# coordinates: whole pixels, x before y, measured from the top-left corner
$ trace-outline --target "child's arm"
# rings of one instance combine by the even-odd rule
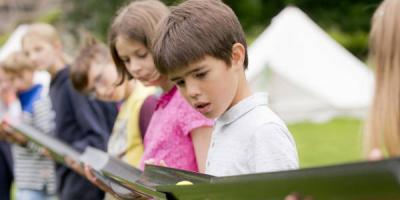
[[[201,127],[195,129],[191,131],[191,135],[194,148],[197,162],[199,171],[200,173],[204,173],[205,172],[205,168],[208,151],[211,138],[212,131],[212,127]]]

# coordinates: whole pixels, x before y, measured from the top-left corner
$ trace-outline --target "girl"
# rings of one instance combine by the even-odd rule
[[[372,26],[370,36],[370,44],[372,61],[375,67],[375,76],[376,82],[375,91],[375,95],[366,132],[365,146],[366,154],[371,159],[377,159],[381,158],[386,154],[390,157],[400,156],[400,25],[400,0],[385,0],[376,10],[372,20]]]
[[[109,36],[109,44],[112,56],[116,65],[122,82],[125,77],[133,78],[140,81],[144,86],[157,86],[161,88],[162,92],[157,106],[150,123],[144,139],[144,154],[140,165],[143,170],[145,162],[156,164],[164,164],[171,167],[188,170],[204,172],[206,158],[213,122],[194,110],[186,101],[168,79],[168,77],[162,75],[156,70],[153,58],[150,49],[156,26],[159,21],[170,12],[168,8],[158,0],[145,0],[143,1],[134,1],[119,11],[111,26]]]

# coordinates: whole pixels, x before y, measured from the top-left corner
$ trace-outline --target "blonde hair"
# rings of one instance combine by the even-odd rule
[[[17,75],[21,73],[23,71],[31,71],[31,72],[35,71],[35,67],[31,61],[27,58],[23,52],[19,51],[15,52],[14,52],[9,55],[1,65],[5,72],[8,73],[15,75]]]
[[[370,36],[370,53],[375,69],[375,76],[376,80],[375,95],[368,122],[366,127],[365,152],[367,154],[373,149],[377,148],[384,151],[391,157],[396,156],[400,156],[400,11],[400,0],[385,0],[376,10],[372,20],[372,26]]]
[[[36,40],[37,39],[47,42],[53,45],[59,44],[60,46],[62,43],[59,34],[55,27],[49,24],[43,23],[33,23],[35,24],[31,24],[22,39],[22,45],[28,40],[32,39]],[[72,60],[70,56],[69,56],[63,52],[62,51],[61,58],[64,63],[71,63]]]

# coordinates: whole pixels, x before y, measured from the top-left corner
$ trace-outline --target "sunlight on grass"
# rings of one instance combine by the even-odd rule
[[[310,123],[301,123],[289,125],[289,127],[296,141],[299,154],[301,167],[309,167],[330,165],[355,161],[358,161],[362,159],[362,149],[361,145],[362,137],[362,121],[354,119],[341,118],[339,119],[335,119],[329,122],[320,124]]]

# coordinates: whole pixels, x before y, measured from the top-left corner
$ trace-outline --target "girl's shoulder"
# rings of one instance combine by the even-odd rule
[[[215,123],[214,122],[213,120],[209,119],[192,107],[188,101],[187,101],[178,91],[176,97],[177,107],[176,114],[182,125],[192,127],[191,123],[192,124],[198,124],[199,128],[201,126],[211,126]]]

